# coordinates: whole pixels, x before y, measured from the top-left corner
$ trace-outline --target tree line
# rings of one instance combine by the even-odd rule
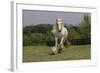
[[[32,25],[23,27],[23,46],[36,45],[54,45],[54,36],[51,32],[53,24],[38,24],[36,25]],[[84,15],[83,19],[80,23],[80,24],[75,25],[69,24],[65,24],[63,25],[67,28],[69,33],[68,36],[69,41],[73,44],[78,44],[76,43],[81,44],[81,43],[83,44],[87,43],[85,44],[90,44],[91,34],[91,17],[88,15]],[[85,43],[82,43],[83,42]]]

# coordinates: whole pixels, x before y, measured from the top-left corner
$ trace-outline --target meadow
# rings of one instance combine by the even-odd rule
[[[62,52],[62,53],[57,54],[55,55],[51,55],[51,48],[53,47],[43,46],[39,45],[41,46],[24,46],[23,49],[23,62],[27,63],[28,62],[35,62],[50,61],[62,61],[66,60],[64,61],[69,60],[82,60],[91,59],[91,46],[89,45],[72,45],[68,48],[64,48]]]

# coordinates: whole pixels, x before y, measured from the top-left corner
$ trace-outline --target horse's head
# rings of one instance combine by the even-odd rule
[[[59,19],[56,19],[56,27],[59,32],[61,32],[63,26],[63,22],[61,18],[57,18]]]

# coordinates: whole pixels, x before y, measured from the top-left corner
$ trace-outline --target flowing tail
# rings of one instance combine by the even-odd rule
[[[68,41],[68,38],[66,38],[64,42],[64,47],[67,48],[72,44]]]

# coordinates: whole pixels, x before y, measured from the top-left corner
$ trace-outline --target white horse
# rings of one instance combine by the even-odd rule
[[[62,19],[61,18],[57,18],[59,19],[56,19],[56,24],[53,25],[53,30],[51,31],[55,36],[55,47],[52,48],[52,51],[58,53],[59,53],[63,50],[61,49],[65,47],[66,48],[71,44],[68,42],[68,38],[67,35],[68,37],[68,32],[67,28],[64,27],[64,24]],[[58,43],[58,39],[60,39],[60,43]]]

